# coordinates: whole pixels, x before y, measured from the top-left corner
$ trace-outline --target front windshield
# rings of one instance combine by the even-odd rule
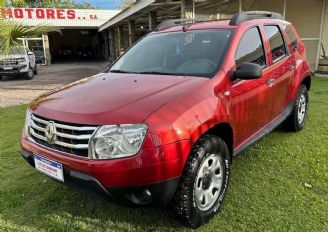
[[[147,36],[129,50],[110,68],[110,72],[127,73],[146,73],[153,74],[174,75],[197,76],[211,77],[215,75],[225,54],[226,48],[230,40],[232,30],[195,30],[197,31],[152,34]]]

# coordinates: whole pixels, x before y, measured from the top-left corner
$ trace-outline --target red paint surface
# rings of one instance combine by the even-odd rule
[[[263,34],[264,43],[268,66],[263,72],[263,76],[255,80],[240,80],[232,82],[230,76],[235,69],[234,55],[241,37],[248,28],[258,26],[263,33],[263,24],[275,23],[281,26],[284,21],[260,20],[253,20],[243,23],[237,27],[228,25],[228,21],[216,21],[196,24],[189,27],[188,30],[194,30],[224,28],[233,28],[235,31],[224,61],[220,69],[212,79],[197,77],[125,74],[100,74],[94,77],[88,78],[48,93],[33,101],[30,106],[33,113],[50,119],[73,123],[92,125],[103,125],[131,123],[146,123],[149,128],[142,150],[136,156],[121,159],[97,161],[74,157],[45,149],[22,138],[21,142],[24,150],[36,153],[61,163],[67,168],[86,173],[95,177],[106,187],[116,186],[128,186],[146,184],[157,182],[180,176],[193,143],[208,130],[218,124],[225,123],[231,127],[233,132],[233,149],[240,147],[253,135],[268,124],[287,107],[288,103],[295,100],[297,91],[303,79],[310,74],[310,69],[305,57],[305,47],[299,39],[299,49],[277,63],[272,64],[269,43]],[[181,30],[181,26],[161,31],[160,33]],[[269,78],[275,79],[275,83],[270,87],[266,83]],[[293,71],[288,70],[291,65],[296,66]],[[286,39],[291,51],[290,41]]]

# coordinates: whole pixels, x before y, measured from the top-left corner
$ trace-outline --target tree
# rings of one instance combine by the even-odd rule
[[[7,19],[2,12],[0,15],[0,55],[5,55],[10,54],[11,50],[16,47],[21,47],[22,45],[20,38],[32,36],[36,36],[52,31],[59,31],[54,28],[44,25],[33,26],[31,27],[26,26],[20,22],[11,19]],[[4,0],[0,0],[0,9],[7,6],[8,2]],[[30,1],[17,0],[17,4],[22,4],[21,6],[25,6],[24,4],[28,4]]]
[[[11,7],[28,7],[35,8],[39,7],[46,8],[54,8],[69,9],[67,8],[74,9],[95,9],[95,7],[90,3],[89,2],[77,3],[73,0],[11,0],[7,2],[6,6]]]
[[[122,2],[115,7],[119,10],[123,10],[130,7],[136,3],[138,1],[136,0],[122,0]]]

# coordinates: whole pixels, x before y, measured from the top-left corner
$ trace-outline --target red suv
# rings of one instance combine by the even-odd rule
[[[238,154],[282,123],[292,131],[300,131],[305,123],[311,79],[304,45],[291,24],[283,20],[280,14],[268,12],[240,12],[230,20],[198,21],[165,21],[153,32],[143,38],[118,59],[109,69],[95,76],[78,81],[44,94],[33,101],[27,110],[25,127],[21,138],[22,156],[38,170],[66,184],[93,189],[119,200],[137,205],[156,204],[169,204],[176,214],[188,225],[195,228],[207,222],[219,209],[226,193],[232,159]]]

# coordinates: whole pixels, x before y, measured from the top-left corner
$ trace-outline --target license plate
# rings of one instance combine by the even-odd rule
[[[3,67],[3,70],[13,70],[13,67]]]
[[[38,155],[34,154],[35,168],[41,172],[51,177],[60,181],[64,182],[63,168],[62,164],[59,163],[45,158]]]

